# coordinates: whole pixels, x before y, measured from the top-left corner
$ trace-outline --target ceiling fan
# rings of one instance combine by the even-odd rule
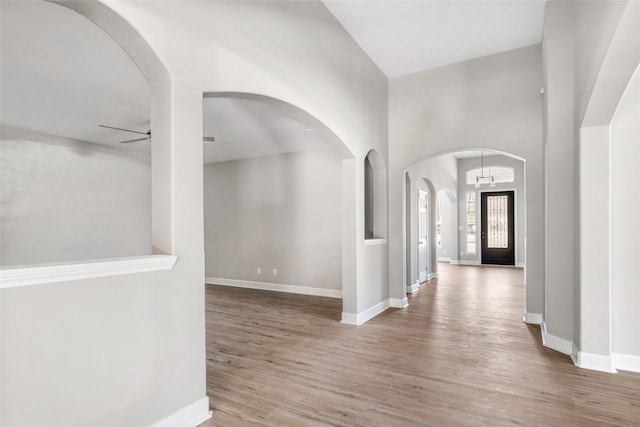
[[[141,132],[133,130],[116,127],[99,124],[98,126],[100,127],[117,130],[138,134],[140,135],[144,135],[144,137],[141,137],[123,141],[120,141],[120,143],[130,143],[148,140],[151,141],[151,129],[146,132]],[[203,142],[214,142],[216,137],[211,136],[203,136]]]

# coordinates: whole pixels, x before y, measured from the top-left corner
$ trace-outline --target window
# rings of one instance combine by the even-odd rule
[[[466,192],[466,228],[467,244],[467,248],[466,252],[469,254],[476,254],[476,192]]]
[[[497,166],[484,166],[483,170],[480,168],[473,169],[466,172],[466,183],[469,185],[473,185],[480,181],[480,183],[485,184],[492,183],[496,184],[501,183],[507,183],[514,182],[514,169],[509,167]]]

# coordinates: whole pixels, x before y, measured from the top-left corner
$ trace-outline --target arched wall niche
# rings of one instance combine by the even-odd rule
[[[364,162],[364,206],[365,240],[376,240],[385,239],[387,235],[386,226],[386,168],[383,160],[379,153],[375,150],[370,150],[365,157]]]

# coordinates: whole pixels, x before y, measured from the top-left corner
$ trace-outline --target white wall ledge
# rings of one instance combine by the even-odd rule
[[[5,266],[0,269],[0,289],[4,289],[45,284],[114,276],[173,269],[178,256],[168,255],[149,255],[144,256],[81,261],[72,263],[38,264],[23,266]]]
[[[375,238],[373,239],[366,239],[364,240],[364,244],[365,246],[380,245],[387,244],[387,239],[385,238]]]

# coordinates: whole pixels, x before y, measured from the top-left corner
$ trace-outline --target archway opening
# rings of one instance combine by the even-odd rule
[[[318,120],[301,109],[280,100],[256,94],[223,92],[219,93],[205,93],[203,99],[204,143],[205,276],[206,283],[341,298],[344,312],[355,302],[355,284],[342,266],[353,264],[354,253],[343,250],[343,244],[349,237],[355,219],[348,215],[343,205],[343,188],[355,186],[355,177],[351,172],[353,157],[336,135]]]
[[[415,292],[426,277],[422,270],[425,265],[433,266],[426,278],[439,277],[438,261],[456,265],[483,265],[482,251],[483,234],[489,231],[487,225],[483,226],[481,207],[481,198],[497,191],[509,191],[514,194],[515,214],[510,225],[515,235],[512,244],[514,256],[512,267],[524,268],[526,264],[526,176],[524,159],[514,155],[487,148],[472,148],[434,154],[413,163],[405,169],[405,199],[405,242],[418,242],[418,245],[405,244],[406,288],[408,293]],[[428,226],[426,250],[429,254],[426,258],[421,252],[420,219],[420,190],[429,195],[430,208],[426,210]],[[472,181],[467,180],[470,173],[474,176]]]

